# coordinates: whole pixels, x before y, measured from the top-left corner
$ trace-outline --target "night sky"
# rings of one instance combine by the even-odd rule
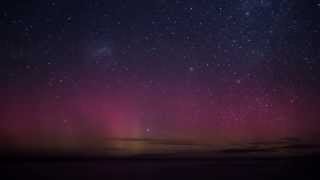
[[[275,141],[282,138],[297,138],[319,143],[320,127],[320,1],[310,0],[197,0],[192,1],[174,0],[135,1],[131,0],[88,0],[66,1],[59,0],[17,1],[12,0],[0,2],[0,92],[1,96],[0,115],[0,146],[19,149],[28,148],[79,148],[89,143],[98,148],[103,148],[115,140],[128,139],[144,140],[189,141],[214,145],[238,143],[246,143],[252,141]],[[122,150],[144,150],[144,145],[126,145],[119,143]]]

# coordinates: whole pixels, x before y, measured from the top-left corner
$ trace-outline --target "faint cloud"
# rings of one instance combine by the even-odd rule
[[[112,56],[112,48],[109,46],[102,46],[104,47],[100,47],[95,50],[93,55],[96,57],[101,57],[99,58],[106,57]]]

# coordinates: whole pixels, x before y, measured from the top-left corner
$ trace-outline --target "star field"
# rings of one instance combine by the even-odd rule
[[[313,139],[319,135],[319,116],[320,69],[319,58],[320,8],[319,1],[257,0],[238,0],[234,1],[214,0],[185,1],[179,0],[131,1],[127,0],[117,1],[87,0],[70,1],[50,0],[46,1],[14,1],[2,2],[0,8],[0,35],[1,81],[0,141],[3,145],[26,146],[73,146],[82,142],[110,138],[190,139],[201,142],[220,143],[243,142],[253,140],[271,140],[288,137],[307,139]]]

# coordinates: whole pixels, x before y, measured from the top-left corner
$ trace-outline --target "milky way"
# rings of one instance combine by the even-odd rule
[[[319,80],[319,30],[320,5],[315,1],[257,0],[223,1],[217,0],[185,1],[181,0],[171,1],[162,0],[148,1],[69,1],[50,0],[52,1],[8,2],[0,7],[0,33],[1,81],[0,142],[5,147],[69,147],[111,138],[137,138],[183,140],[212,144],[272,140],[291,137],[318,141],[319,132]]]

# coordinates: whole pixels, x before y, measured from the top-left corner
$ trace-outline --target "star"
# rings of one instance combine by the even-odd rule
[[[195,68],[191,66],[190,68],[189,66],[189,71],[192,72],[196,71],[195,70]]]
[[[242,83],[241,82],[241,79],[237,79],[236,82],[238,84]]]

